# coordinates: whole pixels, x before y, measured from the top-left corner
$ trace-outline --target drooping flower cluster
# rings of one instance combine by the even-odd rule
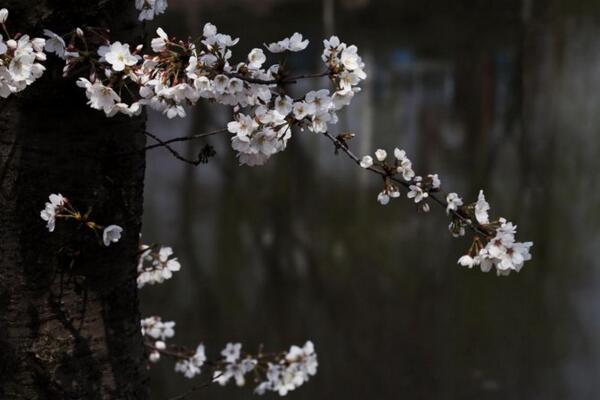
[[[464,212],[472,213],[479,226],[485,235],[475,237],[469,252],[458,260],[458,264],[469,267],[479,266],[483,272],[488,272],[495,268],[498,275],[509,275],[511,271],[519,272],[525,261],[531,260],[530,248],[534,246],[532,242],[516,242],[515,237],[517,227],[503,217],[491,222],[488,212],[490,207],[482,191],[480,191],[477,202]]]
[[[460,258],[458,264],[470,267],[479,265],[485,273],[496,267],[497,275],[508,275],[512,270],[519,272],[525,261],[531,259],[530,249],[533,242],[515,242],[516,226],[502,218],[491,222],[488,214],[490,207],[485,198],[483,191],[480,191],[477,202],[467,206],[464,205],[462,198],[455,193],[449,193],[445,200],[446,213],[452,218],[448,228],[454,237],[464,236],[467,228],[475,231],[476,235],[468,253]],[[430,174],[425,177],[415,176],[411,162],[407,157],[405,151],[395,148],[394,153],[394,162],[387,162],[387,152],[379,148],[375,153],[375,160],[369,154],[360,159],[351,155],[360,166],[382,176],[384,180],[384,189],[377,195],[377,200],[384,205],[389,203],[390,198],[400,198],[399,184],[407,189],[407,196],[420,206],[423,211],[429,211],[430,207],[426,199],[440,191],[441,181],[437,174]],[[439,204],[445,204],[440,200],[434,198]]]
[[[140,21],[149,20],[153,20],[155,16],[157,16],[164,13],[168,7],[167,0],[135,0],[135,5],[136,9],[140,11],[138,18]]]
[[[13,37],[9,36],[5,39],[0,33],[0,97],[6,98],[12,94],[22,91],[29,85],[42,76],[46,68],[39,62],[46,61],[46,55],[43,51],[45,44],[45,39],[41,38],[31,38],[27,35],[22,35],[18,34]],[[0,23],[4,29],[4,32],[8,32],[5,23],[8,16],[8,9],[0,9]]]
[[[173,272],[177,272],[181,269],[181,265],[176,257],[173,257],[173,251],[171,247],[161,246],[157,252],[151,246],[141,245],[141,253],[138,262],[138,273],[137,282],[138,288],[142,288],[146,284],[152,285],[163,282],[169,279],[173,276]]]
[[[104,227],[90,220],[90,212],[83,214],[76,209],[68,199],[60,194],[51,194],[49,197],[49,202],[46,202],[45,207],[40,213],[40,218],[46,222],[46,226],[49,232],[54,232],[57,219],[71,219],[81,223],[86,227],[90,229],[99,236],[101,231],[101,242],[108,247],[111,243],[115,243],[120,240],[123,230],[120,226],[112,224]]]

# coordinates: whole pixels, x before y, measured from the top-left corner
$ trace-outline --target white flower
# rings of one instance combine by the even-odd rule
[[[111,243],[115,243],[119,241],[122,233],[124,229],[117,225],[110,225],[104,229],[103,234],[103,242],[105,246],[109,246]]]
[[[463,205],[463,200],[455,193],[449,193],[446,198],[447,205],[446,210],[447,214],[449,214],[453,211],[455,211],[459,209],[457,208]]]
[[[228,87],[229,79],[228,77],[222,74],[216,75],[213,81],[213,86],[216,92],[219,93],[224,93]]]
[[[35,61],[35,55],[24,53],[26,54],[17,55],[12,59],[9,65],[9,71],[13,80],[18,82],[19,81],[25,81],[31,77],[32,73],[32,68]]]
[[[157,351],[152,351],[149,356],[149,361],[153,363],[155,363],[159,361],[160,359],[160,353]]]
[[[325,111],[320,111],[313,115],[312,120],[312,125],[308,128],[316,133],[323,133],[327,131],[327,124],[332,118],[330,113]]]
[[[173,272],[177,272],[181,269],[181,265],[176,257],[173,257],[173,250],[169,247],[161,247],[158,252],[153,252],[149,246],[143,245],[142,244],[140,257],[138,263],[138,275],[137,280],[138,288],[141,288],[147,284],[153,285],[157,283],[161,283],[169,279],[173,276]]]
[[[464,256],[460,257],[457,263],[461,265],[461,266],[465,266],[469,268],[471,268],[475,265],[475,260],[469,255],[462,255]]]
[[[112,110],[116,103],[121,101],[120,97],[117,94],[112,88],[105,86],[98,80],[92,85],[86,78],[79,78],[77,85],[86,89],[86,95],[89,99],[88,104],[91,107],[98,110],[102,110],[107,114],[111,113]]]
[[[241,350],[241,343],[227,343],[226,347],[221,351],[221,355],[225,358],[225,361],[229,363],[233,363],[237,361],[239,359]]]
[[[159,27],[156,31],[156,32],[158,36],[157,38],[153,38],[151,42],[151,46],[152,50],[156,53],[160,53],[166,49],[166,44],[168,41],[168,36],[165,31],[161,28]]]
[[[114,71],[123,71],[126,66],[132,66],[138,63],[139,58],[131,54],[129,48],[129,44],[122,44],[118,41],[108,46],[102,46],[98,49],[98,53],[101,57],[101,61],[105,61],[109,63]]]
[[[370,156],[366,155],[361,159],[360,164],[361,167],[366,169],[367,168],[371,167],[373,164],[373,158]]]
[[[278,96],[275,100],[275,110],[283,117],[287,116],[292,110],[293,106],[293,99],[286,95],[284,97],[280,96]]]
[[[360,68],[361,59],[359,55],[358,57],[357,51],[357,47],[353,45],[348,47],[343,50],[340,59],[341,63],[350,71]]]
[[[299,102],[297,102],[293,104],[293,108],[292,109],[294,116],[295,120],[301,120],[305,118],[306,116],[314,114],[315,110],[315,108],[313,104],[309,104],[303,101]]]
[[[284,360],[277,364],[269,363],[266,375],[266,381],[260,383],[254,391],[258,394],[263,394],[267,391],[273,391],[282,396],[302,385],[312,376],[316,374],[318,365],[317,356],[314,350],[314,345],[309,341],[302,347],[292,345]]]
[[[168,5],[166,0],[135,0],[135,4],[136,8],[140,11],[138,18],[140,21],[149,20],[153,20],[154,17],[161,14],[165,12]]]
[[[490,208],[489,203],[485,199],[483,191],[481,189],[478,196],[478,200],[475,205],[475,216],[479,224],[489,224],[489,219],[488,211]]]
[[[49,53],[55,53],[59,57],[65,59],[65,43],[63,38],[55,33],[47,29],[44,29],[44,35],[48,37],[47,41],[46,39],[44,50]]]
[[[266,60],[266,57],[262,49],[256,48],[255,48],[249,53],[248,58],[249,63],[248,66],[253,69],[260,69]]]
[[[259,124],[251,117],[243,114],[239,114],[236,121],[232,121],[227,124],[227,128],[230,133],[237,134],[238,139],[245,141],[249,141],[249,136],[255,131]]]
[[[438,174],[429,174],[428,176],[431,182],[431,185],[432,189],[439,189],[441,185],[441,181],[439,178]]]
[[[301,33],[296,32],[289,38],[285,38],[277,42],[266,45],[268,50],[273,53],[280,53],[286,51],[297,52],[305,49],[309,43],[308,39],[303,41],[303,37]]]
[[[8,11],[6,8],[2,8],[1,10],[0,8],[0,24],[4,24],[6,21],[8,17],[9,12]]]
[[[382,149],[378,149],[375,153],[375,155],[378,161],[383,162],[387,157],[387,153],[386,151]]]
[[[162,322],[161,317],[149,317],[141,320],[141,327],[142,335],[152,337],[150,338],[159,339],[163,341],[174,336],[175,334],[174,327],[176,322],[170,321]]]
[[[45,221],[47,221],[47,228],[49,232],[53,232],[55,228],[56,216],[66,204],[68,200],[60,194],[51,194],[49,197],[50,202],[47,202],[44,209],[40,213],[40,217]]]
[[[211,23],[206,23],[203,28],[203,36],[206,38],[208,38],[216,35],[217,33],[217,29],[215,25]]]
[[[290,37],[289,42],[288,50],[294,52],[296,52],[304,50],[308,45],[309,41],[307,40],[303,40],[303,35],[297,32]]]
[[[322,90],[308,92],[305,97],[305,101],[309,104],[311,104],[315,107],[316,111],[322,110],[327,111],[330,107],[332,103],[332,99],[329,95],[329,90],[325,89],[320,89]]]
[[[386,191],[383,191],[378,194],[377,199],[378,202],[383,205],[387,205],[389,203],[390,197]]]
[[[421,188],[420,186],[416,185],[410,185],[409,187],[410,191],[407,193],[407,197],[410,198],[414,198],[414,202],[417,203],[421,202],[424,199],[428,197],[428,193]]]

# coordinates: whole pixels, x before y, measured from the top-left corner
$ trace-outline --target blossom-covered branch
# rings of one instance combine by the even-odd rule
[[[175,360],[175,371],[181,373],[187,378],[194,378],[205,372],[211,377],[206,383],[216,382],[223,386],[232,381],[238,386],[244,386],[249,380],[255,384],[255,393],[262,394],[271,391],[284,395],[300,386],[316,374],[318,363],[313,344],[310,340],[302,346],[291,346],[288,352],[270,353],[263,352],[262,345],[256,353],[243,353],[241,343],[228,343],[222,351],[217,359],[208,360],[203,343],[198,344],[194,349],[167,344],[167,341],[175,336],[175,321],[163,321],[159,316],[152,316],[141,320],[141,330],[148,353],[149,363],[156,363],[164,356]],[[141,288],[148,284],[162,283],[172,277],[172,273],[180,270],[181,266],[170,247],[141,245],[138,266],[138,287]],[[197,388],[205,387],[207,384],[200,384]],[[184,394],[176,398],[185,398]]]
[[[361,90],[357,85],[365,78],[364,65],[356,46],[343,43],[335,35],[323,41],[324,49],[321,58],[326,67],[325,72],[305,75],[292,75],[283,61],[265,66],[268,57],[262,48],[253,48],[244,60],[234,64],[232,49],[240,40],[219,32],[214,25],[206,23],[200,40],[176,40],[159,27],[151,45],[151,52],[145,53],[143,45],[134,47],[117,41],[111,42],[107,31],[97,28],[76,29],[62,36],[45,29],[47,41],[16,35],[20,40],[9,39],[6,43],[0,37],[0,94],[4,96],[21,90],[43,72],[43,66],[36,62],[46,59],[41,47],[65,60],[64,75],[77,77],[77,84],[85,90],[89,106],[102,111],[109,117],[120,113],[131,116],[139,114],[144,106],[163,112],[169,118],[186,116],[185,107],[204,99],[231,106],[233,111],[233,120],[227,124],[227,131],[232,134],[231,143],[240,163],[251,166],[262,165],[273,155],[284,150],[295,128],[325,135],[359,165],[383,177],[383,189],[376,198],[382,204],[387,204],[391,199],[400,197],[399,186],[407,189],[407,196],[424,211],[430,211],[430,201],[444,207],[450,219],[449,229],[454,236],[463,236],[467,227],[475,233],[469,251],[458,262],[469,267],[480,265],[485,272],[495,267],[500,276],[519,270],[530,257],[531,242],[515,241],[516,227],[504,218],[489,219],[489,205],[481,191],[476,202],[467,204],[455,193],[449,193],[444,200],[435,195],[441,191],[441,181],[437,173],[420,176],[414,173],[411,161],[403,150],[395,149],[391,162],[383,149],[376,150],[375,157],[365,156],[360,159],[349,150],[347,142],[352,136],[330,136],[328,127],[338,121],[337,112],[350,104],[353,96]],[[305,50],[309,41],[297,32],[289,37],[264,46],[271,55],[282,55]],[[313,90],[294,100],[288,92],[288,85],[299,80],[328,77],[332,88]],[[219,130],[184,138],[176,138],[165,141],[149,133],[158,143],[147,148],[165,147],[180,160],[197,165],[204,159],[189,160],[170,147],[168,143],[194,139],[224,132]],[[161,14],[167,3],[157,1],[137,2],[148,15]],[[7,35],[6,23],[7,11],[1,10],[0,21]]]

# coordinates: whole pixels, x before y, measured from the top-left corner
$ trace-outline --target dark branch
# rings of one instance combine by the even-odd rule
[[[328,132],[324,132],[323,135],[327,137],[334,145],[337,150],[341,150],[360,167],[360,159],[350,150],[345,142],[340,140],[333,136]],[[477,225],[476,227],[470,219],[465,217],[456,211],[451,209],[451,214],[462,221],[467,226],[475,232],[486,237],[490,235],[482,230]],[[409,182],[402,181],[390,176],[384,171],[378,168],[371,166],[366,169],[379,175],[384,178],[388,178],[408,190],[410,186]],[[430,198],[437,204],[446,209],[447,205],[446,201],[439,198],[432,192],[428,192]]]
[[[145,147],[145,151],[159,147],[167,147],[169,144],[177,142],[190,141],[200,139],[214,135],[229,132],[225,127],[221,129],[209,132],[180,137],[178,137],[166,140],[162,140],[152,137],[160,143],[151,145]]]

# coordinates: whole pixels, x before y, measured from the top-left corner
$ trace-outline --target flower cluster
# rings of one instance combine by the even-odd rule
[[[458,264],[469,267],[479,266],[483,272],[488,272],[495,268],[498,275],[509,275],[511,271],[519,272],[526,260],[531,260],[530,248],[534,246],[532,242],[516,242],[515,237],[517,227],[503,217],[491,222],[488,212],[490,207],[482,191],[480,191],[477,202],[470,206],[466,213],[471,213],[481,229],[485,234],[483,239],[478,236],[475,237],[469,252],[458,260]],[[450,201],[448,207],[450,208]]]
[[[222,358],[219,368],[213,372],[213,379],[221,385],[223,386],[233,379],[237,386],[242,386],[246,383],[245,375],[250,372],[253,371],[258,364],[258,360],[248,355],[242,358],[241,353],[242,343],[228,343],[225,348],[221,351]]]
[[[203,344],[199,344],[196,349],[193,355],[187,358],[179,360],[175,365],[175,371],[183,373],[186,378],[192,378],[197,375],[201,374],[201,368],[204,364],[206,360],[205,349]]]
[[[53,232],[55,228],[56,221],[56,217],[70,204],[67,198],[66,198],[60,194],[51,194],[49,197],[49,202],[46,202],[45,207],[40,213],[40,217],[47,222],[47,228],[49,232]]]
[[[419,204],[424,211],[429,211],[429,205],[425,200],[429,197],[429,193],[439,191],[441,182],[437,174],[429,174],[424,178],[420,176],[416,176],[412,168],[412,163],[404,150],[395,148],[394,153],[393,162],[387,161],[388,155],[386,151],[382,149],[378,149],[375,153],[376,162],[370,155],[364,156],[359,162],[361,167],[378,173],[384,177],[384,189],[378,194],[377,199],[380,204],[385,205],[389,203],[390,198],[400,198],[399,184],[408,188],[407,197],[414,200],[415,203]]]
[[[314,376],[317,372],[318,362],[312,341],[307,341],[303,347],[296,346],[292,346],[287,354],[275,363],[269,363],[266,375],[266,380],[260,383],[254,391],[258,394],[263,394],[268,391],[272,391],[277,393],[282,396],[302,385],[309,380],[310,376]]]
[[[477,234],[468,253],[460,258],[458,263],[469,268],[479,265],[482,271],[487,272],[496,267],[497,275],[507,275],[513,270],[519,272],[525,261],[531,259],[530,249],[533,242],[515,242],[516,226],[502,218],[495,221],[490,221],[489,213],[490,207],[481,190],[477,202],[467,206],[464,205],[462,198],[455,193],[449,193],[446,197],[445,205],[447,214],[451,219],[449,229],[454,237],[464,236],[467,228],[474,230]],[[437,174],[430,174],[425,177],[415,176],[411,162],[406,155],[405,151],[395,148],[393,162],[387,161],[388,156],[386,150],[378,149],[375,153],[375,159],[368,154],[360,159],[349,153],[361,167],[381,175],[384,180],[384,189],[377,195],[377,200],[384,205],[388,204],[390,199],[400,197],[399,184],[407,189],[407,196],[420,206],[423,211],[429,211],[430,207],[426,200],[432,195],[440,191],[441,181]],[[438,204],[444,204],[441,200],[434,198]],[[348,151],[345,145],[341,147]]]
[[[247,375],[252,372],[252,379],[256,384],[255,393],[263,394],[270,390],[283,396],[300,386],[316,374],[318,365],[317,356],[312,342],[308,341],[301,347],[293,345],[287,352],[266,354],[259,350],[257,354],[242,353],[242,343],[227,343],[216,360],[208,361],[204,344],[200,343],[195,349],[187,349],[180,346],[168,346],[166,340],[173,337],[175,323],[171,321],[163,322],[160,317],[154,316],[141,320],[142,334],[145,338],[146,347],[150,350],[149,361],[155,363],[159,361],[162,354],[176,359],[175,370],[190,379],[202,374],[204,367],[208,364],[213,381],[223,386],[232,381],[238,386],[244,386],[248,380]]]
[[[149,20],[153,20],[155,16],[162,14],[166,11],[168,5],[166,0],[135,0],[135,5],[136,9],[140,11],[138,18],[140,21]]]
[[[76,209],[67,198],[59,194],[51,194],[49,197],[49,202],[46,202],[45,207],[40,213],[40,217],[46,222],[46,226],[49,232],[54,232],[57,218],[68,219],[72,219],[83,224],[86,227],[90,229],[99,236],[101,231],[101,242],[106,246],[119,241],[124,229],[117,225],[111,225],[104,227],[89,219],[91,211],[83,214]]]
[[[65,49],[65,39],[46,29],[46,51],[54,53],[66,60],[65,75],[75,70],[76,65],[89,68],[89,76],[78,76],[77,85],[84,89],[90,107],[102,111],[108,116],[119,114],[135,116],[146,106],[163,113],[169,118],[186,117],[185,107],[204,99],[234,107],[234,120],[227,125],[232,135],[232,148],[237,151],[240,164],[261,166],[270,156],[285,149],[294,125],[318,133],[326,132],[329,124],[338,122],[336,112],[350,103],[355,93],[361,91],[356,85],[365,78],[364,65],[355,45],[348,46],[334,36],[324,42],[323,58],[328,71],[317,76],[328,76],[333,84],[333,92],[328,89],[313,90],[295,101],[285,93],[285,85],[298,79],[287,74],[284,65],[276,64],[264,67],[267,57],[262,49],[253,48],[243,62],[232,63],[232,49],[240,40],[220,32],[214,25],[206,23],[200,41],[171,39],[163,29],[159,28],[151,42],[151,52],[144,54],[142,45],[135,47],[119,42],[109,42],[106,34],[90,28],[72,33],[69,45]],[[297,52],[305,49],[309,43],[298,32],[289,37],[265,47],[272,53],[287,51]],[[157,0],[137,3],[146,12],[161,9]]]
[[[162,322],[161,318],[157,316],[150,316],[152,317],[145,318],[141,320],[141,331],[142,335],[150,340],[152,349],[149,355],[149,360],[154,363],[160,361],[160,351],[166,349],[166,339],[171,338],[175,335],[174,327],[176,323],[172,321]]]
[[[161,246],[157,252],[151,246],[141,245],[140,252],[137,269],[138,273],[137,282],[138,288],[142,288],[146,284],[152,285],[163,282],[169,279],[173,276],[173,272],[180,271],[181,265],[176,257],[173,257],[173,251],[171,247],[167,247]]]
[[[28,35],[22,35],[18,34],[11,38],[5,25],[8,15],[8,9],[0,9],[0,24],[4,29],[8,36],[5,41],[3,36],[0,33],[0,97],[5,98],[14,93],[22,91],[29,85],[42,76],[45,68],[40,62],[46,60],[46,55],[43,51],[45,44],[45,39],[41,38],[35,38],[31,39]]]
[[[281,53],[287,51],[294,52],[298,52],[304,50],[308,46],[309,42],[308,40],[303,40],[303,35],[297,32],[295,32],[291,37],[283,39],[277,42],[272,43],[264,46],[272,53]]]

